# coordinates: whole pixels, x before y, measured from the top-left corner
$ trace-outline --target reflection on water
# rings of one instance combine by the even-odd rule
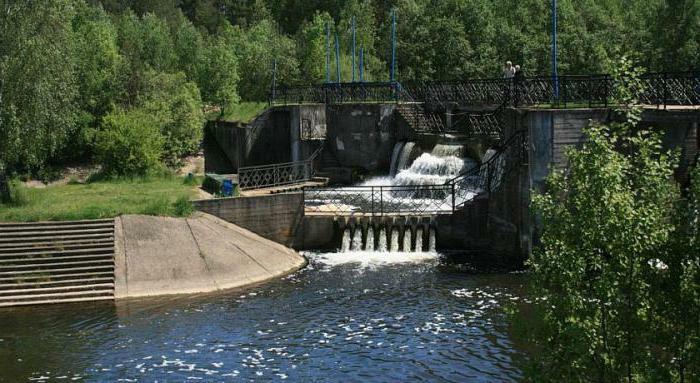
[[[117,304],[83,304],[0,310],[0,382],[35,381],[230,381],[233,377],[246,381],[434,381],[516,381],[520,375],[512,360],[520,354],[510,341],[503,304],[520,300],[524,276],[511,274],[476,275],[463,273],[428,256],[407,261],[396,254],[397,263],[332,258],[341,254],[311,254],[310,266],[290,277],[251,289],[212,295],[121,302]],[[355,256],[372,254],[359,252]]]

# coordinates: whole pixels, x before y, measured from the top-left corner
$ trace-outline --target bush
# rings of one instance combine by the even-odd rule
[[[169,166],[176,165],[183,156],[196,153],[199,148],[203,135],[204,115],[200,93],[195,83],[187,81],[183,73],[175,74],[148,72],[144,92],[139,101],[140,107],[155,117],[159,131],[164,139],[163,158]]]
[[[30,201],[30,197],[26,190],[19,180],[13,180],[8,182],[6,186],[7,190],[1,195],[0,203],[15,207],[27,205]]]
[[[103,173],[107,175],[125,176],[144,175],[160,167],[163,153],[163,138],[160,133],[156,119],[151,115],[140,110],[136,109],[128,111],[116,111],[106,116],[102,125],[102,129],[95,134],[95,151],[97,160],[103,167]]]

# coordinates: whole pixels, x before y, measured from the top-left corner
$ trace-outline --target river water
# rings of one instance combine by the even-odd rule
[[[516,362],[525,356],[510,337],[510,326],[503,307],[524,301],[525,275],[509,273],[478,273],[440,258],[435,254],[359,253],[309,254],[310,266],[291,276],[256,287],[216,294],[98,304],[63,305],[0,310],[0,382],[44,381],[174,382],[191,381],[400,382],[404,381],[491,382],[517,381],[521,375]]]

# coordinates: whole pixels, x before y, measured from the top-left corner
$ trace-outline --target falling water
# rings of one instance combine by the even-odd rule
[[[346,228],[343,233],[342,241],[341,246],[341,252],[348,252],[350,249],[350,243],[351,237],[349,228]]]
[[[415,142],[407,142],[403,147],[397,160],[397,164],[395,170],[396,172],[400,172],[408,167],[411,155],[415,146]]]
[[[366,239],[365,250],[368,251],[374,251],[375,249],[374,233],[374,229],[371,225],[367,227]]]
[[[386,252],[388,251],[387,244],[387,235],[386,231],[384,227],[382,227],[379,232],[379,236],[377,250],[380,252]]]
[[[423,229],[419,227],[416,231],[415,240],[415,251],[418,252],[422,252],[423,250]]]
[[[439,157],[446,157],[450,156],[459,157],[464,157],[464,146],[461,144],[456,144],[438,144],[432,149],[432,154]]]
[[[405,144],[404,142],[399,142],[395,144],[392,154],[390,165],[390,175],[393,176],[395,175],[397,171],[398,159],[400,155]]]
[[[398,228],[392,228],[391,233],[391,246],[389,250],[389,251],[393,252],[397,252],[400,251],[399,246],[399,233]]]
[[[436,252],[436,245],[435,228],[431,227],[429,231],[429,243],[428,248],[429,252],[433,253]]]
[[[405,229],[403,240],[403,251],[406,252],[410,252],[411,250],[411,243],[412,241],[411,236],[412,232],[410,226]]]
[[[394,185],[399,185],[403,186],[410,185],[438,185],[443,184],[450,179],[465,171],[477,166],[475,161],[468,158],[460,158],[455,156],[439,157],[429,153],[423,153],[415,160],[408,169],[400,170],[391,183]]]
[[[361,226],[357,226],[354,231],[354,233],[350,247],[351,252],[352,251],[361,251],[363,246],[362,239],[362,228]]]

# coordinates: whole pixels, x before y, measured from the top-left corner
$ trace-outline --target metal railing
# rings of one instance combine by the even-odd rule
[[[240,167],[238,172],[239,186],[241,190],[247,190],[286,185],[305,182],[311,180],[315,175],[315,168],[314,163],[324,146],[320,146],[307,160],[292,162],[271,164],[267,165]]]
[[[485,160],[482,164],[453,178],[441,185],[397,185],[307,188],[303,189],[304,206],[306,214],[321,215],[358,215],[371,216],[400,215],[405,216],[451,214],[473,201],[475,197],[496,191],[503,185],[506,176],[524,162],[527,157],[526,135],[521,131],[511,136],[498,151]]]
[[[467,79],[456,81],[425,81],[354,83],[334,83],[306,86],[278,87],[271,93],[270,104],[326,103],[395,102],[456,103],[468,105],[492,105],[525,106],[552,104],[574,107],[606,106],[611,102],[615,84],[611,76],[606,74],[594,74],[592,75],[567,75],[554,78],[550,76],[536,76],[519,79]],[[674,73],[649,73],[641,76],[644,89],[639,89],[638,98],[642,104],[662,106],[673,105],[700,105],[700,72],[676,72]]]

